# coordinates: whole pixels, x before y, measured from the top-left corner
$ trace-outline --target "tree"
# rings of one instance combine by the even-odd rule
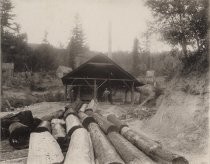
[[[79,16],[77,14],[75,17],[75,25],[72,32],[72,36],[68,45],[67,50],[68,48],[69,58],[69,64],[72,68],[73,70],[76,66],[76,63],[75,58],[80,55],[84,53],[86,49],[84,36],[81,24],[79,20]]]
[[[173,45],[179,45],[181,46],[184,57],[188,56],[189,47],[196,49],[198,51],[202,51],[203,49],[207,49],[207,33],[208,25],[207,21],[208,17],[207,15],[208,7],[208,0],[147,0],[146,5],[152,9],[154,15],[157,19],[156,26],[160,31],[164,39],[169,43]]]
[[[137,76],[139,73],[138,64],[139,66],[139,40],[136,38],[135,37],[134,42],[132,54],[133,60],[133,72],[132,70],[133,74],[133,75]]]

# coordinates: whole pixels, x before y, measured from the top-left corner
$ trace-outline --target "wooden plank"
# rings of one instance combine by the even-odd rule
[[[100,164],[124,164],[123,160],[120,157],[113,146],[111,144],[99,127],[96,123],[90,123],[88,127],[88,129],[90,133],[91,139],[93,144],[94,150],[96,157]]]
[[[29,150],[27,161],[27,164],[49,164],[56,163],[58,164],[63,162],[64,158],[61,149],[59,145],[52,135],[47,131],[46,132],[38,133],[31,133],[30,137]]]
[[[94,156],[92,144],[89,133],[88,133],[86,129],[82,128],[75,130],[71,136],[71,141],[69,145],[69,146],[65,159],[64,164],[95,164],[94,160]]]

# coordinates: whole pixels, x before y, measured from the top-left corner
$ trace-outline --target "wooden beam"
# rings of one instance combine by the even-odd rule
[[[133,106],[134,102],[134,82],[132,82],[131,95],[131,103]]]
[[[105,80],[96,88],[99,89],[105,82],[106,84],[107,80]]]
[[[116,79],[112,78],[114,79],[110,78],[80,78],[74,77],[76,78],[72,77],[73,78],[70,77],[65,79],[70,79],[83,80],[103,80],[116,81],[132,81],[132,82],[136,80],[134,79]]]
[[[94,101],[97,101],[97,86],[96,79],[94,79]]]

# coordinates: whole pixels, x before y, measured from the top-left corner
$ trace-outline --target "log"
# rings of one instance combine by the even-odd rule
[[[119,133],[115,132],[110,132],[109,134],[108,132],[108,137],[112,144],[113,144],[117,151],[126,163],[131,164],[154,164],[154,163],[151,159],[138,149],[122,136]]]
[[[86,110],[91,109],[94,113],[96,110],[96,108],[97,104],[94,100],[93,98],[88,105],[86,109]]]
[[[82,126],[78,118],[79,117],[77,117],[74,115],[71,115],[67,116],[67,117],[65,121],[66,121],[66,132],[69,137],[71,137],[72,134],[76,129],[81,128],[82,128]]]
[[[9,127],[9,131],[10,133],[9,137],[9,141],[12,146],[17,149],[25,148],[28,147],[28,143],[30,134],[30,128],[28,126],[24,125],[23,124],[19,122],[14,122],[16,123],[12,123]]]
[[[84,113],[86,113],[86,114],[91,116],[93,114],[93,110],[89,108],[87,109],[86,109]]]
[[[118,132],[118,130],[116,126],[107,120],[105,120],[107,119],[97,113],[93,113],[93,115],[92,115],[95,120],[99,125],[101,129],[102,129],[105,134],[109,134],[107,133],[114,131]]]
[[[50,132],[51,132],[51,126],[49,121],[42,121],[37,127],[34,131],[34,132],[38,132],[38,133],[47,131]]]
[[[53,137],[56,139],[59,144],[59,145],[63,145],[65,143],[66,139],[66,132],[64,127],[65,123],[65,121],[61,119],[52,119],[51,123],[52,133]]]
[[[80,100],[77,100],[74,107],[76,107],[74,109],[77,113],[81,107],[83,104],[84,103]]]
[[[161,160],[171,162],[175,164],[177,161],[184,164],[188,163],[188,161],[183,157],[179,155],[173,153],[169,151],[164,149],[161,144],[156,141],[150,139],[142,134],[138,133],[127,127],[123,127],[125,128],[122,128],[121,133],[124,137],[138,148],[141,150],[153,159],[157,160],[157,161]]]
[[[83,104],[79,110],[79,112],[85,112],[86,108],[87,108],[88,104]]]
[[[29,110],[25,110],[27,111],[23,111],[19,112],[17,116],[18,116],[18,118],[22,124],[26,125],[30,127],[33,126],[34,119],[31,111]]]
[[[19,122],[28,126],[31,126],[32,125],[34,120],[33,121],[33,117],[31,111],[27,110],[26,111],[22,111],[17,113],[12,113],[5,116],[1,118],[1,127],[8,128],[9,128],[10,124],[14,123],[15,122]]]
[[[41,119],[45,121],[50,121],[55,118],[61,119],[62,117],[63,119],[64,112],[65,111],[61,109],[57,111],[56,111],[46,115],[47,116],[43,116]]]
[[[80,119],[83,126],[84,127],[87,129],[88,125],[92,122],[95,122],[94,118],[91,116],[89,116],[83,112],[79,112],[78,115],[78,116]]]
[[[90,123],[88,127],[93,145],[95,154],[100,164],[124,164],[123,160],[120,157],[113,146],[112,145],[108,140],[105,135],[101,130],[97,124],[95,123]]]
[[[31,127],[31,131],[34,131],[42,121],[41,119],[34,117],[33,125]]]
[[[124,127],[123,129],[122,127],[121,134],[128,140],[138,148],[148,155],[150,156],[152,154],[152,150],[158,149],[162,147],[161,144],[156,141],[153,140],[140,133],[138,133],[127,127]]]
[[[50,164],[54,163],[58,164],[63,162],[64,158],[64,157],[60,148],[60,147],[56,141],[51,134],[47,131],[40,133],[31,133],[30,138],[29,147],[29,151],[27,160],[27,164]]]
[[[93,149],[91,141],[90,136],[86,129],[82,128],[81,128],[74,131],[71,137],[71,141],[65,158],[64,164],[95,164],[94,159]]]
[[[77,112],[72,108],[68,108],[68,110],[66,110],[63,117],[64,117],[65,120],[66,118],[66,117],[72,114],[73,115],[77,116]]]
[[[128,127],[128,125],[120,121],[114,114],[111,114],[107,116],[107,120],[114,124],[118,129],[119,133],[123,127]]]

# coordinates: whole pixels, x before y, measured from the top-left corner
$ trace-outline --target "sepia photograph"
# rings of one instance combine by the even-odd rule
[[[0,143],[0,164],[210,164],[209,109],[209,34],[210,13],[209,8],[209,0],[0,0],[1,37],[0,44],[0,86],[0,121],[1,132]]]

